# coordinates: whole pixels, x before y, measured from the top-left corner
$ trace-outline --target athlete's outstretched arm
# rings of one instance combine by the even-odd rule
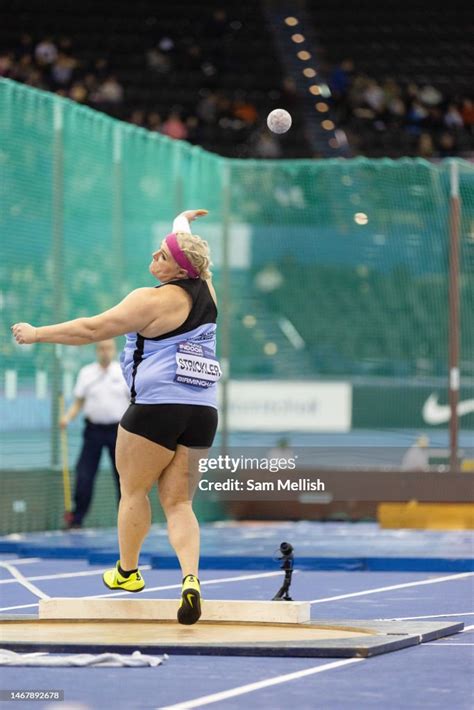
[[[190,222],[193,221],[199,217],[208,215],[208,211],[204,209],[198,209],[194,210],[188,210],[184,211],[177,216],[173,222],[173,232],[184,232],[191,233]]]
[[[156,302],[158,294],[154,288],[144,287],[133,291],[118,304],[105,312],[91,317],[84,317],[53,325],[35,327],[28,323],[17,323],[11,326],[12,333],[19,344],[28,344],[39,342],[73,345],[83,345],[118,336],[132,331],[141,332],[153,319],[153,311],[149,304]]]

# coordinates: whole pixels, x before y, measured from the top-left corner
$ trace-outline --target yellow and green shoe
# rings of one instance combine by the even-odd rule
[[[191,625],[197,622],[201,615],[201,595],[199,579],[193,575],[186,575],[183,580],[181,598],[181,604],[178,610],[177,619],[180,624]]]
[[[111,589],[119,589],[131,592],[139,592],[145,588],[145,583],[139,570],[130,574],[128,577],[124,577],[119,571],[119,562],[117,562],[116,567],[105,571],[102,577],[105,586]]]

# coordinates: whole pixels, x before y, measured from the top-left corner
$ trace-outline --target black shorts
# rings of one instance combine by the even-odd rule
[[[189,447],[202,448],[211,448],[216,433],[218,418],[217,411],[214,407],[201,405],[177,404],[131,404],[122,417],[120,424],[125,430],[148,439],[171,450],[175,451],[178,444]]]

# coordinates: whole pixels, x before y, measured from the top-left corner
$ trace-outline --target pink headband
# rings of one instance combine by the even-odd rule
[[[186,256],[179,245],[176,234],[170,233],[165,237],[165,241],[169,249],[171,254],[178,265],[186,271],[191,278],[199,278],[199,273]]]

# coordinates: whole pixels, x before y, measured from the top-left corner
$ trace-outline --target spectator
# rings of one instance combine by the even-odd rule
[[[122,374],[120,365],[116,359],[115,340],[106,340],[96,344],[97,362],[87,365],[80,370],[74,391],[75,401],[60,421],[60,426],[65,429],[83,408],[85,417],[85,427],[83,433],[83,442],[76,469],[75,498],[75,507],[66,524],[70,528],[80,528],[91,504],[95,478],[97,473],[103,448],[107,448],[111,462],[119,500],[120,488],[119,478],[115,463],[115,447],[118,424],[124,412],[129,405],[129,391]]]
[[[174,49],[175,45],[173,39],[167,36],[163,36],[160,40],[158,44],[158,48],[162,51],[164,52],[168,52]]]
[[[206,123],[212,124],[216,122],[218,110],[218,102],[216,94],[209,91],[203,90],[204,95],[203,96],[198,103],[197,108],[197,114],[200,119]]]
[[[78,63],[72,58],[61,52],[60,52],[51,69],[51,77],[55,86],[68,86],[71,80],[74,70]]]
[[[273,159],[281,157],[281,148],[276,138],[270,132],[263,130],[258,136],[255,146],[255,153],[257,157],[267,159]]]
[[[108,76],[105,80],[99,87],[95,93],[91,96],[91,100],[95,103],[102,104],[110,104],[115,105],[121,103],[123,100],[124,92],[123,88],[115,76]]]
[[[58,51],[56,46],[50,37],[47,37],[38,44],[35,49],[35,58],[39,66],[43,66],[50,65],[54,63],[58,55]]]
[[[23,33],[20,37],[19,44],[16,49],[15,53],[17,60],[21,60],[25,56],[32,57],[34,53],[33,44],[33,40],[31,35],[27,33]]]
[[[433,140],[430,134],[426,132],[420,134],[418,141],[416,155],[422,158],[428,159],[432,158],[436,156]]]
[[[417,84],[411,81],[406,87],[405,94],[405,100],[408,105],[411,105],[412,101],[419,100],[419,88]]]
[[[471,99],[467,98],[462,101],[461,115],[465,126],[472,134],[474,123],[474,103]]]
[[[88,72],[83,78],[82,82],[87,91],[89,95],[95,92],[97,88],[98,84],[97,78],[94,73]]]
[[[387,106],[388,114],[388,119],[400,125],[402,120],[405,116],[406,112],[406,108],[404,102],[400,96],[394,96],[389,99]]]
[[[450,103],[444,116],[444,123],[448,128],[457,129],[461,129],[464,125],[463,118],[457,107],[455,103]]]
[[[7,77],[11,76],[13,72],[14,66],[14,58],[13,54],[5,52],[5,53],[0,54],[0,76]]]
[[[369,81],[365,75],[359,74],[354,77],[352,82],[348,96],[348,102],[351,110],[355,113],[354,109],[356,109],[364,104],[364,93]]]
[[[196,116],[189,116],[186,120],[186,126],[188,133],[187,140],[194,144],[198,144],[202,142],[201,132],[200,129],[199,122]]]
[[[22,82],[26,83],[29,76],[33,68],[33,60],[32,56],[28,54],[25,54],[20,57],[14,68],[13,66],[11,77],[16,80]]]
[[[94,63],[94,68],[93,72],[99,82],[105,81],[105,80],[109,74],[109,67],[107,59],[103,57],[99,57]]]
[[[416,98],[407,112],[407,126],[409,132],[415,135],[420,135],[422,131],[422,128],[428,116],[428,111]]]
[[[428,108],[428,115],[424,124],[425,127],[428,128],[431,133],[434,134],[438,133],[443,127],[443,113],[441,107],[435,106]]]
[[[83,103],[87,100],[88,96],[87,90],[85,86],[82,82],[75,82],[72,86],[69,95],[70,98],[79,103]]]
[[[416,441],[405,453],[402,460],[401,469],[407,471],[424,471],[429,470],[429,452],[428,448],[429,444],[429,439],[424,436],[420,436]]]
[[[387,105],[395,99],[400,99],[401,95],[401,88],[393,78],[387,78],[383,83],[382,87],[385,97],[385,102]]]
[[[187,128],[185,124],[182,120],[178,112],[172,111],[169,116],[162,126],[162,130],[163,134],[171,138],[176,139],[184,140],[187,138],[188,132]]]
[[[155,72],[159,74],[165,74],[169,72],[171,68],[171,62],[170,58],[166,54],[156,47],[149,50],[146,55],[149,68]]]
[[[161,128],[162,123],[160,114],[156,112],[151,112],[147,118],[147,128],[151,131],[159,132]]]
[[[375,115],[381,114],[385,107],[385,95],[382,88],[375,80],[369,79],[363,94],[365,104],[374,111]]]
[[[438,143],[439,153],[439,157],[443,158],[457,155],[457,150],[456,139],[454,135],[447,131],[445,131],[440,135]]]
[[[33,68],[27,72],[25,83],[30,86],[36,88],[45,89],[47,88],[46,83],[44,80],[42,72],[40,70]]]
[[[429,107],[436,106],[440,104],[443,98],[441,93],[434,87],[430,85],[424,85],[420,90],[418,96],[420,100],[424,105]]]
[[[354,63],[352,59],[348,58],[343,60],[340,65],[336,66],[330,75],[329,80],[329,85],[334,99],[337,103],[342,99],[347,96],[350,87],[351,81],[354,71]]]
[[[222,94],[217,94],[217,105],[218,117],[219,119],[225,117],[227,118],[231,116],[232,110],[232,103],[230,99],[226,96]]]
[[[241,120],[245,123],[251,125],[255,123],[257,119],[258,115],[256,108],[253,104],[246,100],[238,100],[234,105],[233,111],[233,115]]]
[[[140,127],[144,127],[145,125],[146,115],[144,109],[135,109],[130,115],[129,121],[133,124]]]

